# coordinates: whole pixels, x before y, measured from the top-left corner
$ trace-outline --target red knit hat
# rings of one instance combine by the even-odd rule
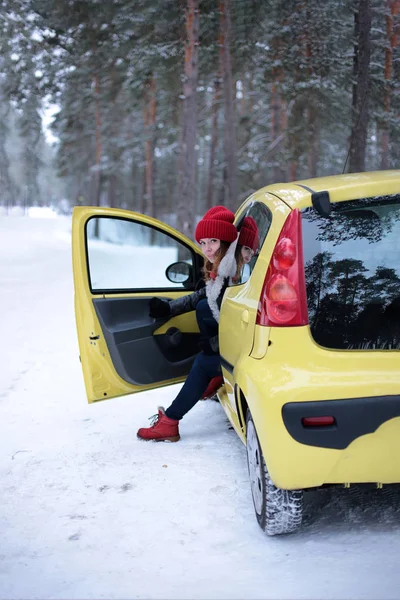
[[[242,224],[240,228],[240,234],[239,236],[238,245],[250,247],[255,253],[259,244],[259,239],[258,228],[255,221],[252,217],[245,217]]]
[[[201,239],[208,238],[213,238],[230,243],[237,239],[237,228],[233,225],[234,217],[234,213],[223,206],[216,206],[207,211],[204,216],[197,225],[195,232],[195,240],[199,243]]]

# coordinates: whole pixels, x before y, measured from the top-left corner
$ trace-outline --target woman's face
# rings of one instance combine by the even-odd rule
[[[213,263],[215,259],[215,255],[219,249],[221,244],[220,240],[213,238],[202,238],[199,243],[201,250],[203,254],[209,262]]]
[[[242,258],[245,264],[248,264],[254,254],[254,252],[250,247],[246,246],[242,246],[241,251]]]

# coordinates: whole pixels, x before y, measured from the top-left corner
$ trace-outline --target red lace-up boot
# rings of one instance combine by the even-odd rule
[[[179,421],[177,420],[171,419],[166,416],[165,411],[163,407],[158,407],[158,414],[151,417],[151,426],[147,428],[140,428],[137,433],[138,438],[145,440],[176,442],[180,440],[179,427]]]
[[[213,378],[212,378],[207,387],[201,399],[204,400],[211,398],[215,395],[220,387],[224,384],[224,380],[222,376],[217,376]]]

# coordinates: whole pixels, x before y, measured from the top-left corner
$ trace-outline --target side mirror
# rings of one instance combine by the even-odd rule
[[[171,282],[177,284],[184,284],[192,280],[192,269],[191,265],[185,262],[176,262],[168,266],[165,272],[167,279]]]

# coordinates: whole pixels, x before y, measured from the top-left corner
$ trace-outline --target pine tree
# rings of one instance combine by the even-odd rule
[[[369,104],[370,76],[370,64],[371,46],[370,42],[372,17],[370,0],[356,0],[356,4],[354,12],[354,36],[353,91],[352,107],[353,109],[353,119],[351,136],[350,141],[350,153],[349,172],[365,171],[365,161],[369,115],[368,104]]]
[[[178,196],[178,228],[186,235],[191,237],[193,230],[195,211],[195,151],[197,116],[198,57],[199,34],[199,7],[198,0],[187,0],[186,13],[186,33],[184,67],[183,84],[183,115],[180,166],[178,174],[180,181]]]

